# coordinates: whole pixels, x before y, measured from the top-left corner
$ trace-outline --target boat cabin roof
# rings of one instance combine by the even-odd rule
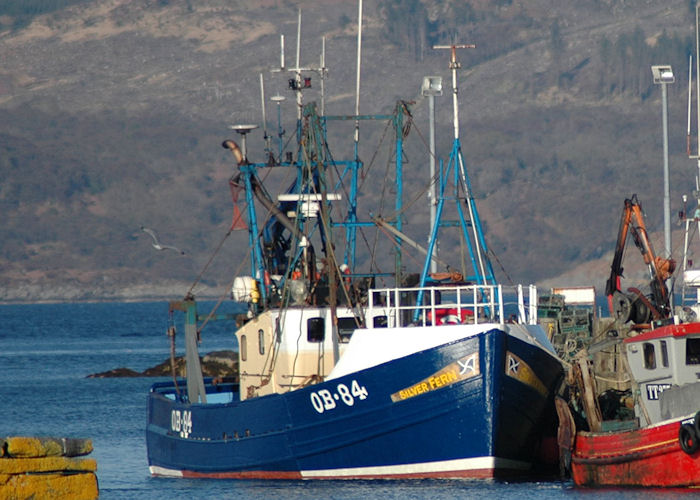
[[[624,339],[624,344],[634,344],[660,338],[683,337],[695,334],[700,334],[700,323],[684,323],[682,324],[675,324],[663,326],[643,333],[634,337]]]

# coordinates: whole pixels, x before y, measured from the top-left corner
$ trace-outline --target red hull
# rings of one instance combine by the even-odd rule
[[[592,487],[601,486],[643,486],[666,487],[687,487],[700,486],[700,450],[690,455],[682,450],[679,440],[679,431],[682,420],[676,420],[637,430],[601,433],[577,432],[571,467],[575,485]]]

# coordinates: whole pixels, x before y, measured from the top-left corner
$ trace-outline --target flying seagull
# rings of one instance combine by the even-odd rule
[[[174,246],[168,245],[164,245],[160,243],[156,234],[154,231],[141,225],[141,230],[146,233],[150,235],[153,240],[152,245],[155,249],[160,250],[172,250],[177,252],[181,254],[181,255],[185,255],[185,252]]]

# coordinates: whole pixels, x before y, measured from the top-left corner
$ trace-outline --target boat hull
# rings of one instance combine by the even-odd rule
[[[672,421],[636,430],[600,433],[581,432],[577,433],[571,467],[573,479],[576,485],[589,487],[610,486],[692,487],[700,485],[700,451],[689,454],[682,450],[679,439],[679,432],[681,423],[694,420],[691,418]]]
[[[495,329],[292,392],[239,401],[235,392],[231,403],[189,404],[179,401],[172,386],[157,384],[149,393],[147,437],[148,457],[151,474],[186,477],[298,479],[303,478],[342,478],[461,477],[484,478],[521,476],[530,473],[544,433],[555,432],[553,393],[563,370],[556,359],[539,347]],[[216,391],[209,383],[206,391]]]

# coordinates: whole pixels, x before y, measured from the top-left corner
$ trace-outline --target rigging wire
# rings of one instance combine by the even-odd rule
[[[404,204],[401,211],[384,217],[384,220],[388,222],[397,220],[402,214],[408,210],[426,194],[432,185],[437,183],[440,179],[440,173],[436,172],[434,176],[430,179],[430,183],[422,190],[417,193],[411,200]],[[421,140],[427,151],[437,159],[437,157],[431,152],[426,140],[420,129],[415,123],[411,114],[408,114],[408,125],[404,129],[412,127]],[[494,256],[498,262],[499,266],[512,285],[514,283],[495,253],[487,244],[488,253]],[[463,187],[461,181],[459,184],[464,192],[465,201],[470,209],[471,207],[467,194],[470,193],[469,186],[464,186]],[[480,247],[479,240],[474,243]],[[484,235],[484,242],[486,242],[486,236]],[[468,221],[473,225],[473,221]],[[409,131],[405,130],[406,134]]]
[[[191,297],[194,289],[202,278],[204,274],[214,259],[221,249],[224,243],[232,233],[233,229],[229,229],[221,240],[208,260],[196,278],[187,292],[185,298]]]
[[[367,168],[362,170],[360,177],[362,181],[358,187],[358,192],[361,191],[368,173],[371,169],[380,150],[392,120],[387,120],[385,128],[381,138]],[[333,158],[333,156],[327,141],[324,141],[324,147],[329,163],[333,165],[337,176],[340,180],[340,185],[347,200],[349,200],[349,196],[346,187],[342,181],[342,177],[338,171],[337,164]],[[365,244],[366,249],[370,255],[374,256],[373,250],[369,243],[363,227],[358,227],[358,231],[362,240]],[[370,271],[375,268],[376,263],[372,260],[370,264]],[[377,266],[377,272],[381,273],[381,269]]]
[[[489,247],[488,251],[493,257],[496,261],[511,286],[515,286],[515,284],[511,277],[504,267],[497,254]]]
[[[430,188],[430,187],[439,177],[439,173],[436,173],[429,184],[424,189],[417,191],[415,196],[410,199],[408,203],[404,203],[402,208],[399,212],[395,211],[389,216],[383,216],[384,220],[388,222],[395,221],[423,197],[424,197]],[[402,133],[406,132],[412,128],[415,128],[419,136],[422,140],[425,146],[427,147],[427,143],[417,127],[412,126],[413,120],[413,116],[408,113],[408,121],[410,124],[405,124]]]
[[[233,279],[225,290],[219,297],[217,302],[211,310],[201,325],[197,330],[198,338],[201,336],[201,332],[211,319],[214,315],[225,298],[229,295],[231,290],[233,286]],[[250,252],[246,252],[246,256],[241,262],[236,270],[233,275],[235,280],[243,266],[247,262]]]
[[[361,182],[359,186],[358,185],[358,190],[361,190],[367,178],[383,144],[387,134],[390,128],[391,120],[387,120],[384,130],[371,159],[366,169],[362,171],[361,178]]]
[[[219,243],[202,269],[193,282],[186,294],[185,297],[191,297],[195,288],[201,280],[203,276],[213,261],[220,251],[227,238],[231,235],[234,229],[230,228]],[[266,179],[270,172],[268,171],[263,178],[262,181]],[[247,202],[244,207],[245,209],[247,206]],[[268,210],[268,218],[270,214]]]

